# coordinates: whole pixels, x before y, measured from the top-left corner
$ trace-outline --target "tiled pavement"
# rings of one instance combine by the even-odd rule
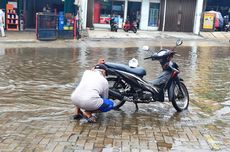
[[[196,35],[192,33],[180,32],[171,32],[151,31],[141,31],[141,30],[136,33],[129,32],[125,32],[122,30],[117,31],[119,32],[111,32],[107,29],[98,29],[94,30],[88,30],[83,33],[88,33],[83,35],[87,36],[89,38],[124,38],[131,39],[129,38],[144,39],[166,39],[177,38],[181,38],[189,40],[200,40],[204,39],[209,40],[216,40],[227,41],[227,43],[230,39],[230,32],[200,32],[200,35]],[[36,35],[34,31],[30,31],[16,32],[15,32],[10,31],[6,32],[7,37],[0,37],[0,43],[9,42],[22,42],[26,43],[33,42],[38,42],[37,38],[36,40]]]
[[[96,124],[87,123],[83,120],[79,121],[74,121],[70,119],[71,111],[67,112],[72,107],[66,107],[66,111],[62,113],[57,109],[52,109],[37,113],[32,111],[30,112],[18,111],[4,112],[0,114],[0,151],[3,152],[146,152],[169,151],[198,151],[202,152],[209,151],[227,151],[230,147],[230,130],[229,125],[223,125],[223,127],[216,125],[216,120],[210,117],[206,117],[197,108],[191,105],[188,111],[181,113],[176,113],[169,102],[165,104],[157,103],[140,105],[140,110],[135,113],[134,105],[130,103],[126,103],[119,111],[111,111],[107,113],[97,115],[98,119]],[[54,113],[53,117],[49,113]]]

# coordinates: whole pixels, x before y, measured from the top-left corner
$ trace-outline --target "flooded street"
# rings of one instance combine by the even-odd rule
[[[7,48],[0,51],[0,151],[56,151],[63,151],[67,152],[80,151],[101,151],[105,152],[120,151],[186,151],[190,150],[203,151],[229,151],[230,145],[230,47],[212,47],[196,46],[192,47],[178,47],[177,51],[180,56],[175,56],[174,60],[179,65],[181,72],[180,76],[183,78],[190,94],[190,105],[188,110],[178,114],[169,102],[161,103],[139,104],[140,111],[135,112],[135,106],[131,103],[127,103],[122,107],[120,111],[112,111],[98,115],[98,121],[95,125],[71,120],[70,117],[73,113],[74,107],[71,102],[70,95],[79,81],[84,71],[91,68],[97,61],[99,57],[104,57],[106,61],[127,64],[130,59],[135,58],[139,60],[139,65],[145,68],[147,72],[146,80],[153,80],[161,71],[160,65],[157,61],[145,60],[143,58],[149,56],[151,52],[143,51],[142,47],[138,48],[58,48],[17,48],[11,49]],[[159,47],[151,47],[150,50],[159,50]]]

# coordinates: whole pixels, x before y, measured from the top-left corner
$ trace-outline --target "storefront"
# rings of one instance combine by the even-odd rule
[[[119,22],[118,23],[118,24],[121,29],[124,18],[124,10],[125,2],[123,1],[118,1],[106,0],[108,1],[100,0],[94,0],[93,7],[93,22],[94,26],[99,27],[107,27],[109,26],[109,22],[112,16],[113,17],[117,17]]]
[[[195,20],[197,21],[201,19],[195,17],[202,15],[199,13],[196,14],[196,5],[199,1],[203,1],[201,0],[196,0],[198,1],[192,0],[161,0],[160,17],[160,23],[159,30],[166,31],[188,32],[193,32],[193,29],[195,24]]]
[[[220,31],[225,30],[225,26],[229,24],[230,24],[230,0],[207,0],[206,3],[205,11],[207,12],[211,11],[215,11],[214,14],[218,14],[219,15],[215,15],[215,20],[214,25],[215,23],[215,28],[212,30],[215,30]],[[220,20],[224,19],[223,20],[223,21]]]
[[[47,12],[57,14],[60,12],[70,13],[74,15],[75,15],[76,11],[76,5],[74,5],[75,1],[76,0],[0,0],[0,8],[2,8],[7,14],[7,6],[8,4],[12,4],[13,6],[13,13],[15,10],[15,12],[17,16],[19,26],[23,26],[23,29],[35,29],[36,19],[36,13],[41,12]],[[7,15],[6,18],[8,17]],[[22,24],[24,25],[19,25]]]
[[[122,24],[127,20],[131,22],[135,21],[136,22],[139,29],[141,29],[145,30],[150,29],[157,30],[159,25],[160,0],[93,0],[93,2],[89,0],[88,1],[88,5],[87,16],[93,16],[87,19],[88,24],[87,25],[89,27],[93,26],[94,27],[104,27],[109,28],[109,20],[113,17],[117,17],[118,23],[119,28],[122,28]],[[89,24],[89,23],[93,17],[93,19],[92,24]]]
[[[205,7],[206,5],[205,11],[211,11],[211,10],[220,12],[222,15],[223,16],[230,15],[230,0],[207,0],[206,3]]]
[[[36,13],[40,12],[47,11],[55,13],[57,13],[64,10],[64,2],[61,0],[27,0],[23,0],[23,10],[24,24],[24,28],[27,29],[35,29],[36,17]]]

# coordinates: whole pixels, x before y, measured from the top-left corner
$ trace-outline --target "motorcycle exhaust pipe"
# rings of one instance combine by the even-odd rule
[[[111,97],[113,99],[117,99],[122,101],[124,98],[119,92],[114,91],[110,89],[109,92],[109,97]]]
[[[132,102],[132,100],[127,97],[121,95],[120,93],[110,89],[109,92],[109,97],[113,99],[117,99],[121,101],[123,100]]]

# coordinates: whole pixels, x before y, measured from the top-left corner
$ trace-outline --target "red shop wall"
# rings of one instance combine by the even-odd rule
[[[99,23],[100,19],[100,7],[101,7],[99,2],[96,0],[94,0],[94,23]]]

